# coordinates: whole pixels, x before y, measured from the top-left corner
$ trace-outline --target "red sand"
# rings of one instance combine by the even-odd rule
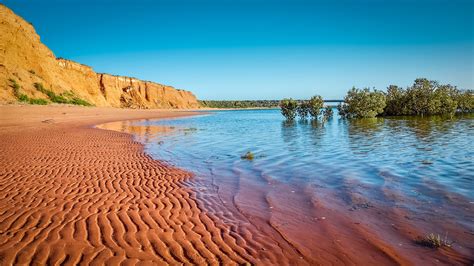
[[[101,264],[139,263],[162,264],[241,264],[248,262],[255,264],[405,264],[422,263],[424,258],[432,258],[428,263],[446,263],[467,264],[469,259],[453,250],[436,251],[420,247],[412,246],[403,249],[386,243],[394,242],[383,238],[372,227],[364,226],[364,216],[342,214],[314,199],[294,199],[290,197],[304,197],[304,193],[296,193],[291,196],[271,197],[282,202],[270,202],[254,190],[241,191],[240,206],[248,205],[248,209],[236,210],[222,202],[204,202],[185,184],[193,178],[189,173],[154,160],[143,152],[143,146],[126,133],[91,128],[94,124],[127,119],[160,118],[193,115],[189,112],[111,109],[107,108],[85,108],[62,106],[0,106],[0,264]],[[381,222],[367,222],[367,224],[391,227],[383,219],[395,221],[404,215],[390,210],[379,210]],[[307,216],[317,217],[310,222],[304,217],[294,217],[291,207],[306,208],[302,206],[291,206],[291,202],[300,202],[309,201]],[[397,235],[413,236],[417,230],[408,223],[400,220]],[[282,207],[272,212],[261,212],[257,204],[274,204]],[[230,216],[245,211],[245,220]],[[292,189],[280,186],[277,191],[283,193]],[[240,189],[245,190],[245,184],[240,184]],[[225,192],[220,196],[226,198]]]

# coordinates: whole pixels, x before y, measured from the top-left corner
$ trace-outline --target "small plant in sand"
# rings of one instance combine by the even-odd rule
[[[451,247],[453,243],[453,241],[449,241],[447,238],[447,233],[443,239],[439,234],[437,234],[431,233],[423,237],[419,237],[419,238],[415,240],[416,243],[423,246],[432,248]]]
[[[241,159],[248,160],[253,160],[254,158],[254,154],[250,151],[247,152],[247,153],[241,156]]]

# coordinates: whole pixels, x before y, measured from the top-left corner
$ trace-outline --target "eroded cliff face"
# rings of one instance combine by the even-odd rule
[[[0,103],[10,103],[18,101],[14,93],[11,80],[15,80],[20,87],[20,92],[32,98],[48,98],[34,87],[35,82],[41,83],[47,88],[58,94],[71,91],[79,97],[97,106],[123,107],[130,108],[198,108],[199,104],[195,96],[190,92],[176,89],[172,87],[152,82],[139,80],[135,78],[98,73],[94,72],[92,68],[69,60],[58,58],[42,43],[33,26],[15,14],[5,6],[0,4]]]

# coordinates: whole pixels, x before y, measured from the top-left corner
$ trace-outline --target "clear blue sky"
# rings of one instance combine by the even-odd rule
[[[0,0],[34,25],[42,40],[57,56],[74,60],[92,66],[96,71],[131,76],[166,84],[193,91],[200,99],[279,99],[284,97],[305,98],[317,93],[326,98],[341,98],[351,86],[385,89],[390,83],[408,87],[416,77],[424,77],[455,85],[465,89],[474,89],[474,0],[408,0],[280,1],[261,1],[234,0],[206,1],[190,0],[186,1],[62,0]]]

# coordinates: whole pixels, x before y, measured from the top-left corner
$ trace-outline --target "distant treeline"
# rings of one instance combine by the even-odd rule
[[[199,102],[202,107],[217,108],[228,108],[232,109],[247,108],[278,108],[281,100],[203,100]],[[323,102],[330,103],[339,103],[343,100],[326,100]],[[295,100],[299,104],[305,100]]]

